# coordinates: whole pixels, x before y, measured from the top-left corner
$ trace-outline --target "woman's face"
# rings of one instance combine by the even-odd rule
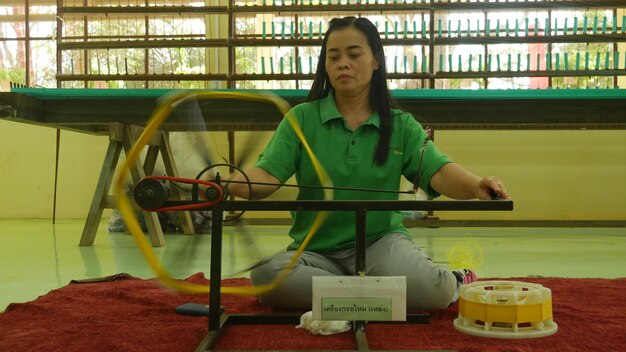
[[[379,66],[379,60],[375,58],[369,45],[366,36],[360,31],[353,27],[347,27],[342,29],[336,30],[330,33],[327,41],[325,66],[330,81],[335,91],[343,95],[354,96],[363,92],[369,93],[373,73]]]

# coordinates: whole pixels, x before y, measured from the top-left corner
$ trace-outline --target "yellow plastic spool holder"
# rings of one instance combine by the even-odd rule
[[[494,338],[516,339],[546,337],[557,332],[558,326],[552,319],[552,307],[551,290],[539,284],[529,283],[518,281],[478,281],[470,284],[461,286],[460,291],[458,318],[454,320],[454,329],[471,335]]]

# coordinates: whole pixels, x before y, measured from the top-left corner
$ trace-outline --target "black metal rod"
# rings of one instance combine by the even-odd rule
[[[221,265],[222,243],[222,234],[223,210],[213,210],[212,215],[211,244],[210,289],[209,306],[209,332],[220,331],[221,299],[221,294],[220,290],[221,284]]]
[[[355,262],[355,275],[365,276],[366,272],[366,209],[357,209],[355,213],[356,218],[355,227],[355,247],[357,256]]]
[[[355,270],[355,275],[362,276],[366,276],[366,209],[360,208],[355,211],[356,220],[355,223],[355,247],[356,251]],[[368,350],[368,345],[365,333],[366,325],[366,321],[353,321],[355,336],[359,350]]]
[[[373,189],[367,188],[343,187],[308,185],[284,184],[280,184],[263,182],[237,181],[225,181],[225,183],[233,183],[255,185],[263,185],[281,187],[305,188],[312,189],[319,189],[342,190],[355,191],[368,192],[383,193],[406,194],[411,194],[416,193],[412,190],[408,190],[404,191],[398,190]]]
[[[364,322],[360,322],[363,323],[360,327],[355,327],[355,331],[354,331],[356,343],[357,343],[357,351],[369,351],[369,344],[367,338],[367,336],[365,330],[365,326]]]
[[[440,201],[434,200],[303,200],[281,201],[253,200],[225,200],[213,206],[195,210],[208,210],[239,211],[246,210],[269,211],[354,211],[358,209],[369,211],[428,210],[441,211],[508,211],[513,210],[513,200],[444,200]],[[189,205],[190,201],[169,201],[163,206]]]

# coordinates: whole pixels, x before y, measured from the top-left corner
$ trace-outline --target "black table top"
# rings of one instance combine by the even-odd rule
[[[626,129],[626,90],[618,89],[562,89],[546,90],[409,90],[393,91],[392,94],[402,109],[411,113],[424,125],[436,129]],[[51,89],[20,88],[0,94],[0,117],[9,120],[89,133],[108,134],[110,123],[115,122],[144,126],[151,116],[161,97],[176,90],[158,89]],[[203,126],[194,126],[190,121],[192,106],[178,107],[161,128],[171,131],[210,130],[218,131],[233,130],[273,130],[282,118],[280,111],[272,104],[241,99],[210,99],[198,101],[197,107],[202,111]],[[275,90],[274,93],[293,105],[305,101],[307,92],[302,90]],[[256,92],[249,90],[233,92]]]

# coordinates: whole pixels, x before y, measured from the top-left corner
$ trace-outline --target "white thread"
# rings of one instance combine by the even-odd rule
[[[314,335],[330,335],[345,332],[350,330],[350,323],[347,321],[334,321],[312,320],[312,311],[309,311],[301,316],[300,323],[296,328],[304,328],[310,333]]]

